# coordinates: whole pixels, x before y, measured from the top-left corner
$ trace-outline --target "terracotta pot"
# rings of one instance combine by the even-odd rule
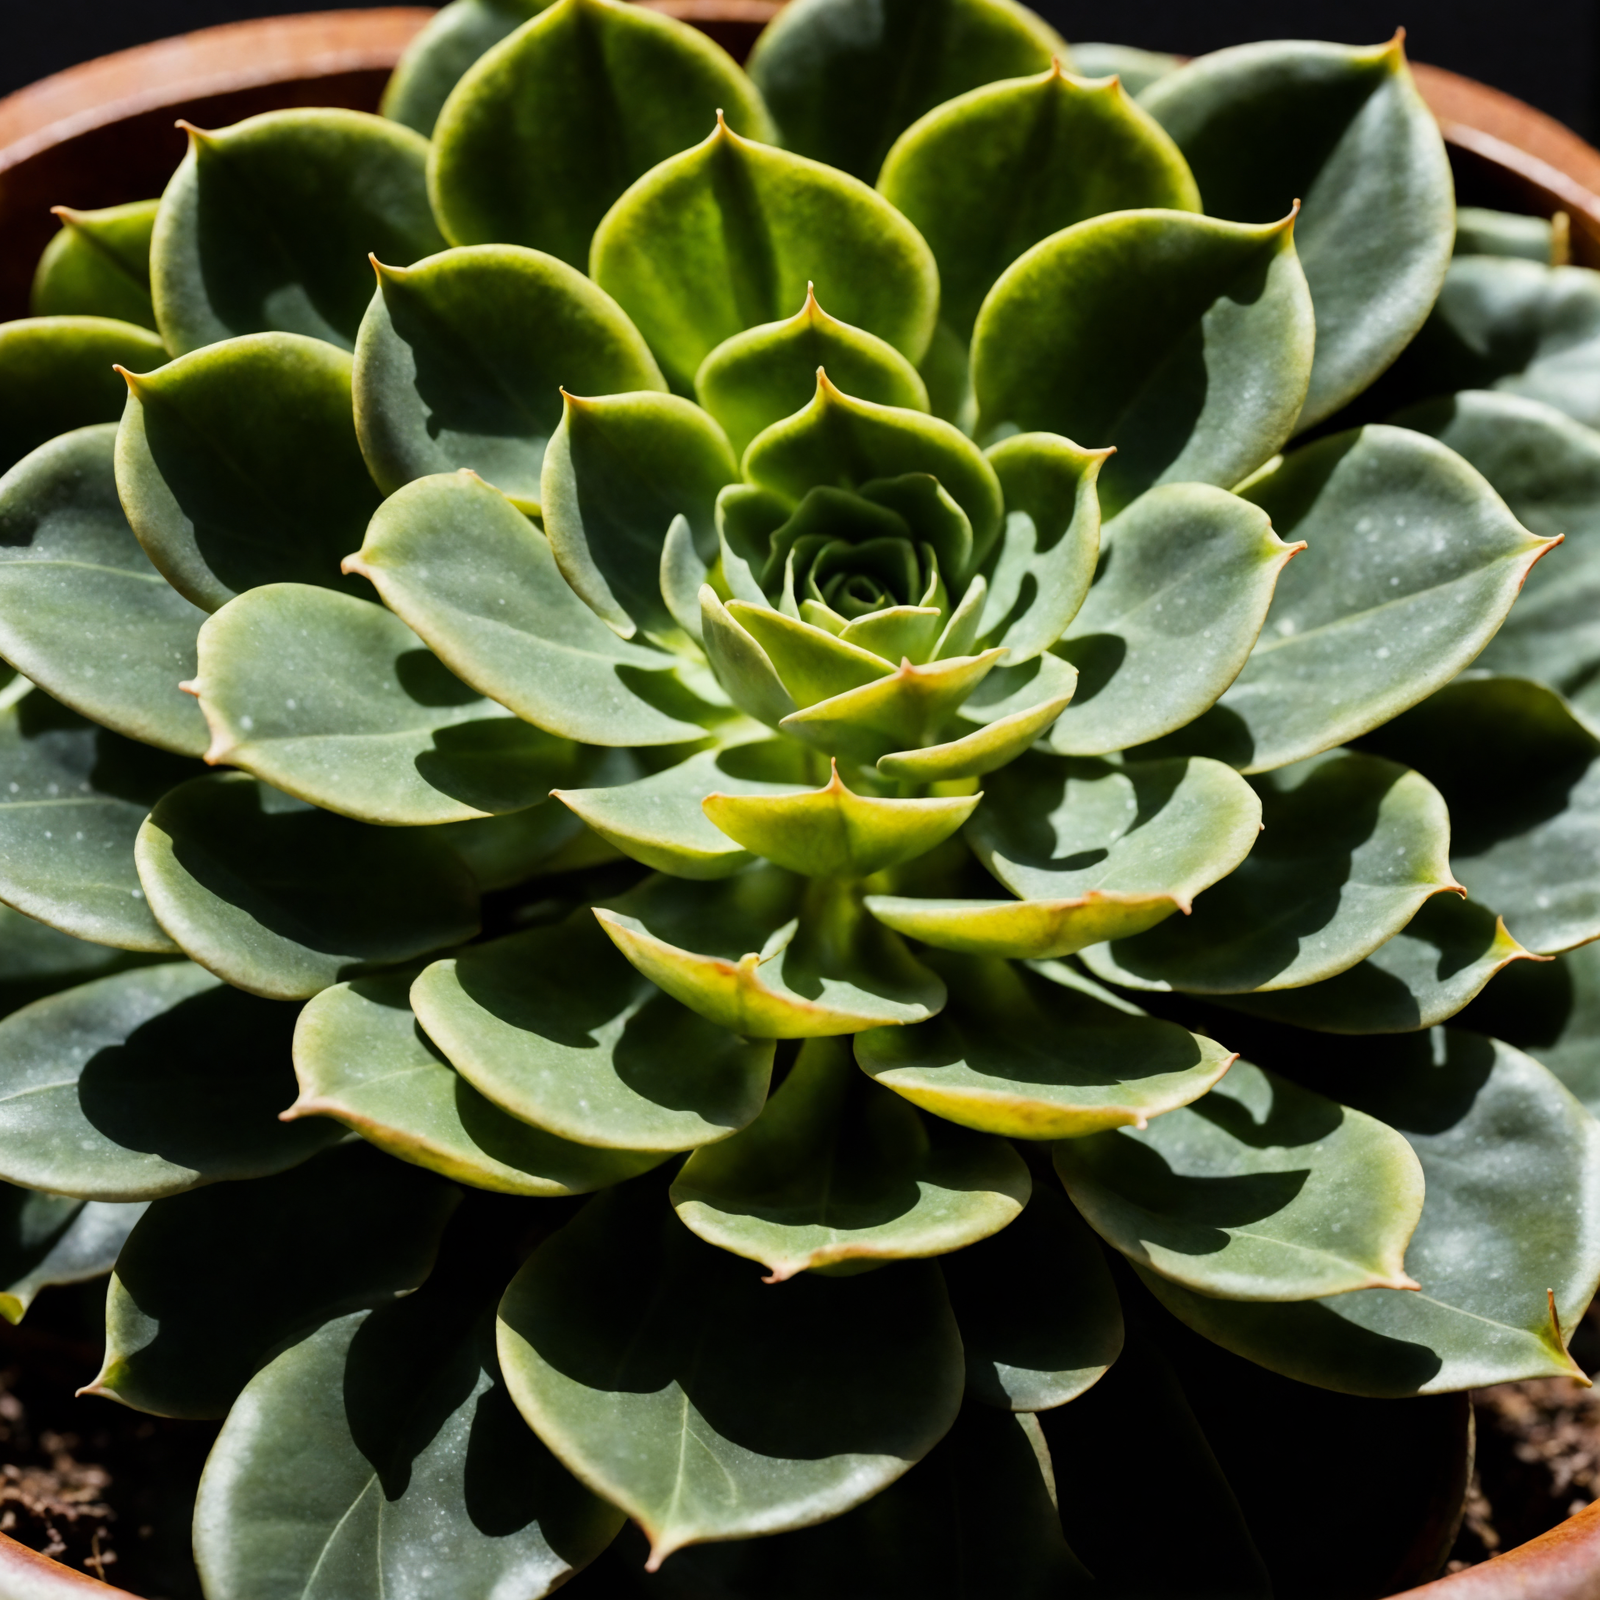
[[[403,48],[433,13],[429,7],[393,7],[286,16],[207,29],[89,61],[0,100],[0,320],[25,315],[34,262],[57,226],[48,209],[55,203],[91,208],[157,195],[184,154],[184,138],[173,125],[179,115],[203,127],[219,127],[265,110],[322,104],[372,111]],[[1438,118],[1456,166],[1505,195],[1509,204],[1546,216],[1563,209],[1571,215],[1574,259],[1600,268],[1600,153],[1553,119],[1505,94],[1449,72],[1418,64],[1418,86]],[[1600,1507],[1598,1503],[1527,1544],[1479,1566],[1408,1592],[1394,1600],[1593,1600],[1600,1595]],[[92,1600],[95,1595],[135,1600],[124,1591],[60,1566],[0,1533],[0,1596],[5,1600]],[[741,60],[783,0],[637,0],[697,25]]]

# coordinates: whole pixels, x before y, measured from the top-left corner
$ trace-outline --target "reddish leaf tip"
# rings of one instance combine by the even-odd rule
[[[177,684],[180,691],[198,699],[201,693],[200,680],[196,679],[182,680]]]

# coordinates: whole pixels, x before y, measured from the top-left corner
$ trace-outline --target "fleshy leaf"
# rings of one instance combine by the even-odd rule
[[[1301,41],[1254,44],[1216,52],[1162,78],[1141,97],[1141,105],[1172,135],[1191,167],[1210,214],[1245,222],[1270,222],[1297,200],[1304,204],[1296,242],[1316,312],[1316,356],[1300,427],[1323,420],[1366,388],[1411,341],[1434,303],[1448,267],[1453,237],[1453,182],[1438,123],[1411,80],[1399,35],[1387,45],[1364,49]]]
[[[30,307],[36,316],[89,315],[110,318],[154,330],[156,326],[150,288],[149,258],[151,237],[159,202],[151,199],[86,212],[62,206],[52,208],[63,226],[44,251],[34,275]]]
[[[929,409],[926,388],[915,367],[899,351],[881,339],[827,315],[809,288],[804,306],[794,317],[735,334],[708,354],[695,375],[696,399],[724,428],[739,455],[767,427],[803,409],[815,395],[817,370],[824,369],[842,392],[868,402],[925,412]]]
[[[759,1118],[733,1138],[695,1152],[679,1171],[669,1195],[681,1221],[707,1242],[766,1265],[770,1282],[782,1282],[803,1271],[846,1265],[855,1270],[888,1260],[945,1255],[994,1234],[1016,1219],[1032,1187],[1026,1166],[1007,1143],[924,1118],[905,1101],[865,1081],[844,1043],[812,1039]]]
[[[1551,219],[1473,206],[1457,206],[1456,211],[1456,235],[1453,255],[1485,255],[1528,259],[1544,264],[1552,264],[1555,229]]]
[[[1067,53],[1064,40],[1035,13],[1012,0],[891,0],[868,6],[857,0],[798,0],[765,29],[750,57],[749,71],[768,102],[789,147],[872,182],[895,139],[923,113],[983,84],[1039,72]]]
[[[954,1420],[960,1397],[963,1356],[937,1267],[920,1261],[841,1280],[806,1274],[779,1289],[763,1286],[757,1268],[695,1239],[663,1205],[659,1190],[648,1179],[599,1197],[535,1253],[509,1287],[500,1309],[499,1352],[513,1398],[540,1437],[580,1480],[641,1522],[652,1543],[651,1566],[688,1543],[781,1531],[828,1518],[873,1495],[928,1452]]]
[[[1074,69],[1079,76],[1089,78],[1118,76],[1128,94],[1138,97],[1148,87],[1185,63],[1185,57],[1121,44],[1091,41],[1074,43],[1072,57]]]
[[[89,723],[35,691],[0,713],[0,900],[74,936],[129,950],[172,953],[177,949],[151,916],[134,863],[134,839],[148,810],[166,790],[204,771],[198,764],[158,752]]]
[[[1220,1003],[1249,1014],[1324,1032],[1352,1035],[1414,1031],[1435,1026],[1462,1011],[1508,964],[1528,960],[1533,954],[1516,942],[1493,911],[1446,893],[1429,899],[1404,928],[1354,967],[1321,982],[1300,987],[1218,997]]]
[[[359,980],[326,989],[302,1010],[294,1035],[294,1059],[301,1094],[283,1118],[332,1117],[388,1154],[481,1189],[541,1197],[589,1192],[638,1175],[661,1160],[658,1155],[595,1149],[564,1140],[513,1117],[482,1096],[454,1070],[418,1026],[407,999],[413,975],[406,973]]]
[[[1511,934],[1530,951],[1549,955],[1600,937],[1600,740],[1555,692],[1525,680],[1472,675],[1453,683],[1367,738],[1366,747],[1416,768],[1437,785],[1449,807],[1452,824],[1451,864],[1474,900],[1502,915]]]
[[[1534,562],[1554,546],[1521,527],[1477,472],[1443,446],[1419,434],[1385,426],[1371,426],[1309,444],[1254,480],[1243,492],[1268,513],[1281,536],[1309,544],[1280,576],[1270,613],[1252,656],[1210,717],[1194,732],[1212,752],[1253,773],[1283,766],[1363,735],[1446,683],[1473,659],[1499,627]]]
[[[210,612],[251,587],[280,580],[349,589],[338,564],[356,543],[381,498],[363,462],[351,414],[351,357],[319,340],[286,333],[268,333],[209,346],[142,378],[129,375],[129,397],[116,445],[117,486],[130,522],[150,560],[181,595]]]
[[[281,1349],[334,1318],[367,1306],[381,1306],[415,1289],[431,1269],[440,1233],[461,1192],[428,1173],[353,1141],[276,1177],[221,1185],[160,1201],[145,1213],[118,1259],[107,1301],[107,1342],[104,1366],[86,1390],[157,1415],[194,1418],[222,1417],[256,1370]]]
[[[145,1203],[86,1202],[7,1185],[0,1192],[0,1317],[13,1324],[20,1323],[41,1288],[83,1282],[103,1275],[110,1270],[129,1232],[145,1210]]]
[[[294,1010],[234,991],[189,963],[167,963],[102,978],[25,1007],[0,1023],[0,1175],[12,1182],[88,1199],[130,1202],[170,1195],[207,1183],[261,1177],[294,1166],[340,1135],[334,1123],[283,1126],[276,1115],[294,1094],[288,1056]]]
[[[719,490],[739,477],[736,459],[721,428],[693,403],[676,396],[640,393],[596,399],[566,398],[565,413],[543,458],[542,496],[544,523],[556,561],[575,592],[624,638],[632,638],[636,628],[669,635],[677,625],[661,597],[659,578],[662,548],[675,517],[686,517],[702,560],[715,549],[715,506]],[[588,5],[612,0],[578,0]]]
[[[425,830],[372,827],[297,802],[243,774],[215,774],[179,786],[158,802],[139,831],[136,852],[140,879],[157,920],[187,955],[234,986],[271,1000],[305,999],[368,968],[403,961],[473,938],[479,930],[477,887],[469,870],[447,843]]]
[[[1007,439],[986,453],[1001,482],[1007,517],[989,576],[980,636],[987,643],[1007,647],[1012,667],[1033,659],[1056,642],[1082,606],[1095,573],[1100,547],[1100,517],[1097,481],[1108,454],[1102,450],[1084,450],[1055,434],[1024,434]]]
[[[1054,1164],[1075,1205],[1101,1236],[1133,1261],[1196,1292],[1233,1301],[1301,1301],[1365,1288],[1415,1289],[1403,1268],[1405,1249],[1423,1210],[1423,1175],[1417,1157],[1402,1136],[1376,1119],[1242,1061],[1209,1094],[1136,1130],[1116,1130],[1055,1144]]]
[[[726,608],[728,617],[753,638],[771,663],[785,689],[799,707],[810,706],[891,676],[894,664],[872,650],[811,623],[787,615],[769,606],[733,599]]]
[[[1101,504],[1113,515],[1154,483],[1195,482],[1231,486],[1271,457],[1291,434],[1306,393],[1314,334],[1310,299],[1293,244],[1293,216],[1265,226],[1238,224],[1176,211],[1134,211],[1088,220],[1040,242],[1007,269],[986,298],[973,337],[972,364],[981,438],[1005,431],[1049,431],[1118,451],[1100,477]]]
[[[1037,1185],[1021,1216],[995,1237],[943,1259],[941,1265],[966,1352],[968,1395],[1003,1409],[1028,1412],[1054,1408],[1077,1398],[1099,1380],[1122,1352],[1123,1320],[1117,1291],[1096,1238],[1053,1186]]]
[[[7,1016],[21,1007],[90,980],[143,966],[158,958],[126,952],[113,947],[83,941],[0,904],[0,1017]]]
[[[114,366],[147,373],[167,361],[168,353],[159,336],[142,327],[102,317],[52,315],[0,323],[0,470],[7,470],[38,447],[64,433],[94,424],[116,421],[122,413],[127,391]]]
[[[451,250],[404,269],[378,265],[378,289],[357,337],[354,381],[356,421],[363,453],[379,486],[391,493],[414,479],[459,468],[473,469],[528,511],[538,512],[544,449],[562,418],[561,386],[586,396],[666,388],[642,337],[611,299],[566,263],[523,247],[494,244]]]
[[[1211,1040],[1126,1008],[1055,964],[1034,972],[994,958],[928,953],[925,957],[950,986],[950,1004],[937,1019],[907,1028],[866,1032],[856,1042],[857,1060],[870,1076],[932,1114],[976,1130],[1029,1139],[1068,1138],[1145,1121],[1198,1098],[1217,1082],[1235,1057]]]
[[[703,801],[703,812],[720,830],[749,851],[791,871],[814,877],[863,878],[926,855],[962,826],[980,803],[982,796],[912,799],[883,799],[855,794],[844,785],[834,762],[831,782],[824,788],[799,794],[712,793]]]
[[[1071,700],[1071,691],[1046,700],[1035,707],[990,722],[975,732],[943,744],[879,757],[876,768],[882,776],[902,781],[929,783],[981,776],[1007,766],[1035,744]]]
[[[736,622],[709,583],[699,589],[703,646],[717,681],[732,702],[748,716],[775,729],[796,709],[794,700],[764,649],[743,626]]]
[[[599,835],[636,860],[656,870],[684,878],[707,879],[725,877],[750,865],[755,858],[709,820],[701,804],[710,794],[788,796],[807,781],[804,756],[791,742],[771,740],[701,753],[677,765],[631,783],[600,789],[558,790],[555,796]]]
[[[1106,530],[1097,579],[1057,650],[1080,672],[1076,696],[1053,731],[1051,745],[1063,754],[1096,755],[1140,744],[1184,727],[1209,708],[1236,678],[1255,645],[1284,568],[1303,546],[1285,544],[1261,510],[1236,496],[1201,484],[1172,484],[1148,491]]]
[[[453,0],[435,15],[409,43],[385,88],[380,113],[430,138],[444,103],[460,78],[485,52],[550,5],[553,0]]]
[[[944,984],[908,952],[901,940],[866,914],[852,885],[823,880],[803,881],[763,864],[721,882],[691,885],[654,879],[594,914],[617,947],[644,976],[709,1020],[742,1036],[766,1039],[823,1037],[921,1021],[937,1012],[945,997]]]
[[[1242,864],[1198,899],[1192,915],[1096,950],[1084,957],[1097,976],[1136,987],[1220,994],[1299,988],[1349,970],[1399,933],[1432,896],[1458,888],[1450,868],[1450,814],[1438,790],[1422,776],[1392,762],[1361,754],[1331,753],[1281,771],[1255,785],[1262,798],[1262,836]]]
[[[149,563],[120,506],[114,475],[115,423],[75,430],[40,448],[0,480],[0,654],[52,695],[117,732],[185,755],[200,756],[207,742],[204,717],[177,685],[195,671],[196,636],[205,614],[180,596]]]
[[[981,304],[998,277],[1020,255],[1050,235],[1102,213],[1147,208],[1200,212],[1200,192],[1174,142],[1114,79],[1093,84],[1067,75],[1059,59],[1040,76],[1005,75],[1011,80],[976,89],[936,107],[911,126],[891,148],[876,181],[880,191],[914,222],[933,250],[940,271],[942,319],[963,339],[969,338]]]
[[[475,62],[446,100],[435,127],[428,182],[442,226],[454,244],[501,242],[536,247],[582,270],[597,226],[630,185],[698,141],[721,107],[735,130],[757,140],[774,133],[760,96],[721,48],[681,21],[609,0],[560,0]]]
[[[1347,1393],[1389,1397],[1450,1391],[1538,1377],[1571,1377],[1578,1372],[1564,1346],[1600,1278],[1600,1245],[1592,1230],[1600,1188],[1600,1129],[1550,1073],[1522,1053],[1471,1033],[1436,1030],[1339,1051],[1319,1085],[1404,1133],[1422,1164],[1427,1197],[1405,1261],[1421,1292],[1370,1289],[1297,1304],[1251,1304],[1199,1295],[1144,1269],[1140,1274],[1169,1310],[1212,1340],[1286,1377]],[[1286,1063],[1302,1071],[1301,1035],[1289,1041]]]
[[[921,362],[933,333],[938,301],[937,269],[927,244],[904,217],[865,184],[829,166],[743,138],[721,118],[708,139],[646,172],[600,222],[587,258],[591,277],[618,301],[647,338],[670,382],[689,393],[703,360],[733,335],[780,320],[804,301],[810,284],[834,317],[887,342],[914,364]]]
[[[385,501],[369,527],[359,555],[347,558],[346,567],[369,578],[389,607],[415,629],[458,677],[535,725],[568,739],[643,746],[687,742],[704,736],[704,728],[683,718],[715,713],[676,674],[682,659],[622,637],[572,592],[541,532],[500,493],[467,472],[413,482]]]
[[[1227,767],[1203,759],[1119,765],[1032,754],[990,778],[987,801],[969,826],[969,837],[982,862],[1021,899],[1015,902],[878,900],[873,913],[930,944],[973,953],[1038,958],[1068,954],[1110,938],[1130,936],[1190,907],[1193,897],[1235,869],[1256,844],[1261,815],[1261,799]]]
[[[425,168],[429,146],[418,134],[391,121],[339,108],[269,111],[213,133],[189,127],[190,150],[163,195],[152,244],[151,275],[157,322],[169,346],[178,355],[238,335],[275,330],[315,337],[350,351],[373,292],[368,255],[402,267],[445,247],[428,202]]]
[[[1478,469],[1523,525],[1541,536],[1565,535],[1564,547],[1533,567],[1515,605],[1475,663],[1481,669],[1537,679],[1565,693],[1581,692],[1600,662],[1600,435],[1540,401],[1489,391],[1469,391],[1411,407],[1395,418],[1399,424],[1436,437]]]
[[[289,794],[359,820],[390,824],[432,824],[520,810],[546,798],[551,788],[573,771],[576,748],[522,722],[454,677],[403,622],[380,606],[312,586],[268,585],[238,597],[207,621],[201,635],[196,690],[213,735],[206,759],[238,766]]]
[[[685,1009],[642,978],[617,954],[585,908],[567,922],[480,945],[428,967],[411,987],[411,1004],[423,1029],[467,1082],[518,1120],[601,1152],[674,1152],[727,1137],[753,1120],[765,1102],[773,1059],[771,1042],[739,1040]]]

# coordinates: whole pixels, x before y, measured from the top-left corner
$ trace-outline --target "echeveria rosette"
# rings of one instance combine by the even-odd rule
[[[794,0],[743,72],[670,17],[604,0],[457,0],[420,36],[378,118],[298,110],[201,133],[161,203],[70,215],[38,278],[38,318],[1,328],[0,652],[21,676],[0,697],[0,1001],[0,1312],[19,1317],[40,1287],[113,1270],[101,1394],[165,1415],[228,1416],[197,1507],[196,1546],[208,1600],[265,1600],[282,1586],[404,1587],[442,1558],[471,1587],[543,1595],[598,1558],[630,1516],[673,1567],[751,1598],[851,1565],[886,1595],[945,1593],[924,1555],[951,1531],[1018,1595],[1070,1590],[1091,1566],[1139,1589],[1143,1504],[1101,1509],[1073,1464],[1113,1451],[1127,1411],[1189,1461],[1201,1565],[1233,1593],[1262,1588],[1225,1439],[1234,1397],[1371,1437],[1373,1396],[1414,1396],[1447,1478],[1466,1458],[1460,1388],[1574,1369],[1564,1343],[1599,1277],[1596,1126],[1532,1050],[1551,982],[1584,996],[1600,920],[1600,744],[1582,706],[1590,646],[1581,617],[1500,630],[1522,583],[1599,481],[1586,432],[1519,394],[1470,396],[1297,443],[1296,434],[1368,388],[1429,313],[1449,256],[1449,174],[1398,47],[1259,46],[1164,70],[1140,105],[1010,0]],[[1581,1088],[1594,1029],[1580,1003],[1548,1063]],[[1427,1517],[1402,1494],[1382,1510],[1411,1550]],[[1511,1044],[1436,1025],[1476,1005]],[[1545,612],[1564,551],[1536,571]],[[1555,488],[1529,462],[1560,445]]]

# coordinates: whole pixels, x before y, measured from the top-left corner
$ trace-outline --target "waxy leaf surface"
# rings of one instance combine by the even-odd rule
[[[982,439],[1001,429],[1055,431],[1087,446],[1118,448],[1100,479],[1103,505],[1113,515],[1154,483],[1203,482],[1227,488],[1269,459],[1290,435],[1305,395],[1314,338],[1311,303],[1293,245],[1292,219],[1257,227],[1172,211],[1132,211],[1091,219],[1044,240],[1007,268],[986,298],[974,333],[972,361]]]
[[[676,1152],[726,1137],[753,1120],[765,1102],[773,1058],[771,1042],[741,1040],[689,1011],[645,980],[618,955],[585,908],[568,922],[480,945],[428,967],[411,987],[411,1004],[423,1029],[467,1082],[514,1117],[566,1140],[591,1147],[596,1161],[608,1151]]]
[[[1403,1137],[1385,1124],[1245,1062],[1237,1062],[1212,1092],[1151,1122],[1145,1130],[1114,1130],[1056,1144],[1054,1164],[1075,1205],[1102,1237],[1135,1262],[1199,1293],[1237,1301],[1298,1301],[1365,1288],[1413,1289],[1403,1267],[1405,1248],[1423,1210],[1423,1174],[1417,1158]]]
[[[149,254],[151,237],[159,202],[148,199],[90,211],[53,207],[63,226],[44,251],[36,268],[30,301],[35,316],[89,315],[123,321],[154,331],[156,327],[150,289]]]
[[[0,1317],[13,1324],[20,1323],[38,1292],[45,1287],[91,1280],[109,1272],[131,1229],[145,1210],[145,1203],[86,1202],[8,1185],[0,1190]]]
[[[926,958],[950,987],[950,1003],[936,1019],[912,1027],[869,1031],[856,1040],[857,1060],[870,1076],[932,1114],[976,1130],[1029,1139],[1068,1138],[1145,1121],[1200,1097],[1226,1072],[1234,1056],[1211,1040],[1127,1008],[1060,966],[1031,970],[993,958],[928,953]]]
[[[157,323],[170,348],[178,355],[238,335],[275,330],[315,337],[350,351],[373,292],[369,253],[388,264],[404,266],[445,247],[427,197],[425,170],[429,146],[423,137],[393,122],[340,108],[270,111],[214,133],[190,128],[190,150],[164,193],[152,243],[151,276]]]
[[[425,137],[431,136],[440,110],[459,79],[485,52],[549,6],[554,0],[451,0],[410,42],[386,85],[380,109],[381,114],[414,130]]]
[[[172,1195],[204,1183],[262,1177],[297,1165],[339,1135],[333,1123],[286,1126],[277,1117],[295,1091],[287,1056],[294,1011],[232,990],[188,962],[146,967],[94,981],[25,1007],[0,1023],[0,1128],[4,1134],[0,1173],[8,1181],[87,1199],[133,1201]]]
[[[727,1251],[762,1262],[776,1283],[803,1271],[849,1263],[856,1268],[887,1260],[944,1255],[997,1232],[1018,1217],[1032,1187],[1026,1166],[1006,1142],[926,1119],[904,1100],[868,1082],[857,1069],[847,1043],[812,1039],[758,1119],[730,1139],[695,1152],[680,1169],[669,1194],[679,1217],[695,1234]]]
[[[107,1301],[107,1343],[104,1366],[87,1390],[158,1415],[194,1418],[222,1417],[255,1371],[286,1344],[351,1311],[384,1304],[415,1289],[431,1270],[440,1234],[460,1194],[433,1176],[354,1141],[276,1177],[215,1186],[158,1202],[145,1213],[118,1259]]]
[[[663,1205],[659,1189],[647,1180],[601,1196],[536,1252],[509,1287],[500,1309],[499,1353],[513,1397],[539,1436],[580,1480],[640,1521],[651,1541],[653,1564],[687,1543],[782,1531],[828,1518],[872,1496],[926,1454],[949,1427],[959,1406],[962,1377],[961,1345],[936,1266],[906,1262],[855,1278],[831,1279],[807,1274],[780,1288],[762,1285],[758,1268],[694,1238]]]
[[[67,434],[43,446],[0,480],[0,654],[56,698],[120,734],[187,755],[199,756],[207,746],[204,717],[177,685],[195,672],[196,636],[205,614],[175,592],[154,568],[133,533],[118,499],[113,464],[117,427],[106,423]]]

